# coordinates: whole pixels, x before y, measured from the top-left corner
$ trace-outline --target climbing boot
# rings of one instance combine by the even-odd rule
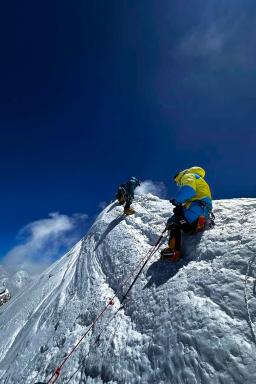
[[[175,262],[178,262],[180,260],[181,256],[181,252],[177,250],[176,251],[171,248],[167,247],[161,251],[161,259],[164,260]]]
[[[135,213],[135,210],[131,208],[124,208],[124,214],[127,215],[131,215]]]

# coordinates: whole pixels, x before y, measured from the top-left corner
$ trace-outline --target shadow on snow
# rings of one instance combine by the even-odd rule
[[[114,209],[116,207],[122,205],[118,203],[120,202],[117,201],[115,202],[111,205],[107,211],[107,213],[108,213]]]
[[[179,269],[188,264],[191,260],[189,260],[183,259],[178,262],[165,261],[158,259],[160,260],[155,261],[149,268],[146,275],[148,277],[150,277],[150,279],[143,289],[150,288],[153,284],[157,287],[165,283],[170,279],[175,276]]]
[[[126,217],[122,214],[119,216],[110,223],[102,235],[100,239],[96,245],[94,249],[95,252],[97,249],[101,244],[109,233]]]
[[[184,254],[183,258],[178,262],[173,262],[159,259],[154,262],[149,268],[146,275],[148,277],[150,277],[150,279],[143,289],[150,288],[153,284],[157,287],[165,283],[170,279],[175,276],[180,269],[185,266],[191,261],[195,260],[194,256],[196,253],[195,248],[201,240],[203,233],[199,233],[194,235],[188,234],[183,234],[183,241],[189,246],[188,251],[184,248],[182,253]]]

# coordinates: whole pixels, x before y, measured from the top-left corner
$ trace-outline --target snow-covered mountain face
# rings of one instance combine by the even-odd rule
[[[4,286],[9,290],[12,297],[16,295],[19,291],[19,290],[24,288],[27,284],[31,282],[33,278],[32,277],[25,269],[21,268],[17,268],[16,270],[5,268],[4,267],[0,265],[0,286]]]
[[[114,203],[104,209],[86,236],[67,254],[44,272],[13,300],[1,307],[0,314],[0,383],[30,384],[41,381],[46,382],[106,305],[109,298],[119,291],[114,305],[109,307],[79,346],[62,367],[61,374],[57,382],[98,384],[103,383],[163,383],[181,384],[256,383],[256,347],[255,328],[256,301],[253,272],[256,268],[256,199],[243,199],[215,201],[216,227],[200,235],[183,237],[183,259],[175,264],[159,261],[159,252],[155,254],[146,266],[120,311],[112,318],[123,297],[118,288],[139,260],[144,257],[158,238],[171,211],[170,203],[151,195],[143,195],[135,198],[133,206],[137,214],[127,217],[120,216],[123,209]],[[100,333],[100,339],[95,343]],[[166,239],[162,246],[166,246]]]

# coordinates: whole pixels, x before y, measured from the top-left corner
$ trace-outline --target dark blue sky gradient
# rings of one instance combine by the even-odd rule
[[[194,165],[204,166],[215,198],[255,197],[256,91],[256,42],[255,25],[256,1],[173,0],[81,1],[52,1],[10,1],[1,5],[0,19],[1,45],[0,78],[0,163],[1,171],[0,228],[1,254],[11,245],[18,229],[29,222],[46,216],[53,211],[64,213],[85,212],[92,216],[97,212],[99,202],[111,200],[117,184],[131,176],[165,182],[171,195],[176,191],[171,178],[178,170]]]

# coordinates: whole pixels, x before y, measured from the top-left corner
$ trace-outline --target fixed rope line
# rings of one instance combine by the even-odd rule
[[[255,344],[256,344],[256,335],[249,307],[248,290],[248,284],[249,276],[252,265],[254,262],[256,257],[255,250],[252,251],[254,251],[247,264],[247,269],[244,282],[244,297],[246,309],[248,317],[248,323],[251,330],[252,337]],[[240,246],[239,249],[241,251],[242,238],[244,240],[247,229],[245,225],[244,226],[241,230]],[[253,289],[253,294],[255,290],[255,280],[254,282]],[[244,224],[244,220],[240,224]],[[249,210],[248,213],[250,213]]]
[[[54,384],[57,380],[60,374],[62,368],[71,355],[72,355],[77,348],[85,337],[87,336],[90,331],[95,325],[97,321],[101,318],[109,306],[113,304],[110,299],[108,304],[105,307],[98,315],[81,338],[79,340],[72,349],[62,362],[59,367],[57,367],[54,373],[51,377],[47,382],[47,384]]]
[[[141,273],[145,266],[152,256],[153,256],[160,246],[163,237],[166,230],[166,227],[162,232],[156,243],[153,246],[147,253],[145,257],[143,257],[132,271],[125,280],[118,288],[116,293],[109,300],[107,304],[103,309],[96,317],[92,323],[87,330],[75,345],[62,362],[55,370],[51,377],[45,384],[55,384],[58,379],[60,375],[62,369],[65,364],[70,357],[95,325],[99,319],[103,316],[107,309],[114,304],[114,300],[117,296],[123,286],[125,286],[128,282],[133,273],[138,269],[140,264],[143,262],[143,264],[135,277],[133,281],[123,296],[121,303],[122,304],[131,290]],[[122,305],[121,305],[119,309],[117,310],[121,310]]]
[[[254,254],[251,258],[248,263],[247,270],[245,277],[244,292],[244,296],[248,318],[249,325],[251,330],[254,343],[256,343],[256,336],[254,328],[254,325],[251,316],[249,306],[249,301],[247,291],[248,293],[248,282],[251,266],[255,260],[256,255]],[[254,291],[254,286],[253,289]]]
[[[166,230],[166,227],[162,232],[156,243],[154,244],[146,254],[146,255],[141,258],[128,275],[127,277],[124,281],[120,283],[119,287],[117,289],[117,294],[125,287],[130,279],[134,274],[140,267],[141,263],[143,263],[143,269],[146,264],[144,264],[145,260],[149,260],[157,250],[159,248],[160,244],[161,241]],[[158,247],[157,248],[157,249],[154,248]]]
[[[156,243],[151,250],[145,260],[139,271],[135,277],[133,281],[123,296],[121,303],[125,300],[127,296],[136,282],[144,268],[148,262],[158,249],[160,247],[162,239],[166,230],[166,227],[162,232],[162,233]]]
[[[100,343],[100,339],[102,335],[107,328],[111,323],[117,314],[123,307],[124,306],[120,306],[120,307],[116,309],[113,315],[107,323],[101,330],[96,337],[92,345],[92,347]],[[82,363],[79,366],[69,379],[64,383],[67,384],[68,384],[77,373],[83,362],[85,362],[86,358],[89,356],[90,352],[90,350],[88,350],[88,351],[83,357]]]
[[[126,298],[128,294],[131,290],[141,273],[147,263],[159,248],[161,244],[161,241],[166,230],[166,227],[158,239],[154,246],[149,251],[146,255],[140,262],[139,264],[143,261],[145,262],[144,263],[135,277],[131,285],[130,285],[122,299],[121,304],[116,310],[112,317],[111,318],[106,325],[105,325],[97,336],[93,344],[93,346],[100,342],[100,337],[109,325],[113,320],[117,314],[123,307],[123,303]],[[68,383],[69,383],[71,379],[75,376],[78,371],[78,368],[67,382]],[[89,350],[84,357],[83,362],[89,356],[90,352]],[[121,286],[125,284],[120,284],[118,291],[119,291]],[[115,296],[109,300],[114,300]],[[133,270],[134,273],[134,270],[138,269],[138,267]],[[129,278],[125,280],[126,283]]]

